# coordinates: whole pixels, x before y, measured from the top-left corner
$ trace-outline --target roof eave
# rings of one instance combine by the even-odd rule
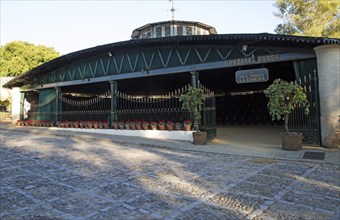
[[[261,33],[259,34],[222,34],[204,35],[182,36],[167,37],[161,38],[141,39],[137,39],[102,45],[78,51],[62,56],[38,66],[6,83],[3,87],[9,88],[20,87],[24,84],[25,78],[31,78],[38,74],[44,74],[62,66],[84,58],[97,55],[115,50],[144,45],[144,46],[162,44],[162,45],[176,43],[181,43],[183,44],[197,42],[211,42],[226,41],[233,42],[237,41],[241,43],[246,42],[251,42],[255,43],[259,42],[281,44],[280,42],[284,42],[284,45],[288,45],[304,47],[313,47],[328,44],[340,44],[340,39],[332,38],[308,37],[284,35],[280,35],[265,33]]]

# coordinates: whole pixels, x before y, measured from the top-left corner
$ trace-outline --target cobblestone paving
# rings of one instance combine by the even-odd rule
[[[256,220],[275,219],[340,219],[340,168],[332,165],[316,163],[256,158],[252,157],[172,150],[168,149],[143,146],[132,146],[117,144],[108,139],[87,139],[27,133],[18,131],[1,130],[0,166],[0,219],[173,219],[252,219]]]

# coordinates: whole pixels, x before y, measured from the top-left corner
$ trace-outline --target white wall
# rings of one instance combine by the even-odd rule
[[[0,77],[0,100],[6,100],[6,99],[11,97],[11,90],[3,87],[4,84],[8,82],[12,79],[14,78],[12,77]]]

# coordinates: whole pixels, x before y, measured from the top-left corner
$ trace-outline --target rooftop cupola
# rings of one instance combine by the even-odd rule
[[[171,21],[166,21],[147,24],[132,31],[131,39],[141,39],[156,38],[176,36],[180,36],[201,35],[206,35],[217,34],[217,30],[213,27],[199,22],[189,21],[169,20]]]

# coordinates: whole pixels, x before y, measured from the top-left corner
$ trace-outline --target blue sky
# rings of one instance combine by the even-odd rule
[[[140,27],[148,23],[171,20],[171,3],[167,0],[123,0],[90,1],[42,0],[34,1],[0,0],[0,33],[1,46],[13,40],[21,40],[53,47],[61,54],[65,54],[87,48],[114,42],[129,40],[133,29]],[[274,33],[275,26],[280,22],[272,13],[277,10],[273,7],[274,0],[192,0],[175,0],[174,5],[175,11],[175,20],[198,21],[215,27],[220,34],[245,33]]]

